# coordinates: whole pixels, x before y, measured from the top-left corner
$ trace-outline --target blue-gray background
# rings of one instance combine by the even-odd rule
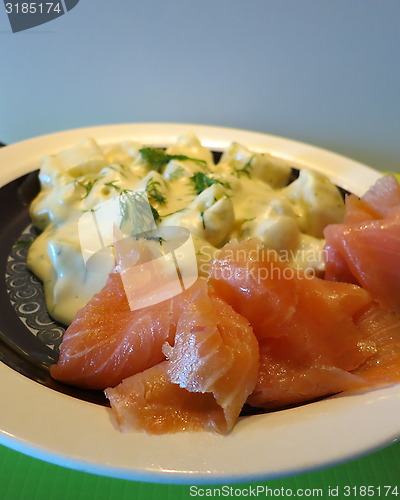
[[[198,123],[246,128],[284,136],[315,144],[346,155],[379,169],[400,170],[400,0],[394,0],[116,0],[81,0],[74,9],[54,21],[24,32],[12,34],[4,8],[0,6],[0,141],[9,143],[46,133],[78,127],[113,123],[150,121]]]

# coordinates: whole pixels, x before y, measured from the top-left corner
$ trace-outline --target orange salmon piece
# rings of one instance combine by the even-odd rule
[[[77,315],[73,322],[65,332],[58,362],[49,369],[52,377],[64,383],[90,389],[103,389],[117,385],[124,379],[155,365],[165,359],[161,348],[166,341],[173,341],[177,322],[181,309],[188,302],[195,288],[205,286],[205,280],[200,280],[182,294],[160,303],[131,312],[119,272],[112,272],[105,286]]]
[[[379,213],[364,200],[359,198],[353,194],[351,194],[345,197],[345,214],[343,222],[347,224],[348,223],[353,223],[364,222],[368,220],[374,220],[380,218]]]
[[[368,309],[359,316],[357,323],[363,334],[366,346],[370,348],[372,355],[359,367],[353,372],[363,378],[368,385],[375,384],[383,384],[400,382],[400,314],[392,311],[383,310],[377,303],[373,303]]]
[[[205,429],[225,434],[232,429],[247,398],[256,385],[259,365],[259,354],[258,343],[248,322],[221,299],[211,290],[204,288],[195,292],[189,305],[182,313],[178,321],[174,345],[166,344],[164,348],[167,360],[143,372],[128,378],[115,388],[110,388],[105,391],[118,422],[122,430],[139,429],[155,434],[180,431]]]
[[[338,392],[358,384],[358,379],[348,373],[361,365],[372,353],[364,348],[363,336],[354,319],[373,302],[369,293],[356,285],[324,281],[316,277],[307,277],[300,271],[290,268],[280,261],[275,253],[261,248],[258,240],[250,239],[240,243],[232,241],[224,247],[211,269],[210,281],[217,294],[233,306],[235,310],[248,319],[260,344],[261,367],[255,393],[248,398],[251,404],[264,407],[274,407],[297,403],[334,392]]]
[[[119,426],[122,431],[143,430],[151,434],[160,434],[185,430],[220,429],[226,429],[223,413],[211,393],[198,393],[190,392],[171,382],[168,376],[168,362],[164,361],[155,366],[122,381],[117,387],[106,389],[105,393],[111,403],[113,413]]]
[[[222,250],[218,259],[211,265],[210,282],[218,295],[231,304],[234,309],[248,319],[260,343],[265,339],[276,338],[285,339],[287,357],[307,361],[313,359],[316,355],[321,362],[336,363],[339,367],[347,370],[355,368],[366,358],[357,346],[362,337],[352,317],[372,302],[370,294],[361,288],[352,284],[330,282],[314,277],[308,277],[300,271],[292,268],[281,262],[275,252],[262,249],[256,239],[250,239],[240,243],[230,242]]]
[[[325,244],[324,252],[325,260],[325,266],[324,279],[328,281],[332,281],[356,284],[358,285],[357,280],[351,272],[345,257],[335,243],[331,241],[326,231],[325,235],[328,239],[329,243]]]
[[[376,219],[380,218],[384,218],[390,215],[393,209],[395,209],[400,206],[400,186],[399,182],[394,175],[384,175],[378,179],[374,185],[369,188],[369,189],[361,199],[368,207],[371,212],[377,214]]]
[[[400,185],[397,179],[391,174],[380,178],[367,192],[360,200],[352,194],[346,198],[346,211],[343,224],[328,225],[325,229],[324,234],[326,241],[325,253],[326,261],[325,280],[340,281],[356,283],[368,290],[374,298],[386,309],[400,311],[400,275],[398,261],[400,253]]]
[[[363,378],[332,365],[314,363],[308,366],[297,362],[291,362],[278,354],[283,350],[272,340],[263,344],[260,349],[260,356],[261,360],[259,376],[255,389],[248,399],[248,403],[256,407],[271,409],[279,409],[310,401],[314,399],[344,391],[366,386]]]
[[[340,259],[345,261],[348,269],[360,285],[370,292],[373,297],[384,307],[391,310],[400,311],[400,207],[392,210],[390,215],[384,219],[374,220],[358,223],[334,225],[328,226],[325,230],[327,245],[335,249],[340,255]],[[335,280],[342,279],[342,275],[334,275],[331,268],[330,272],[326,274],[326,278]]]

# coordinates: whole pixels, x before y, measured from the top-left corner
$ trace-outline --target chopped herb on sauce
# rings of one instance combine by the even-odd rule
[[[192,161],[206,165],[208,163],[204,160],[189,157],[185,155],[175,155],[167,154],[164,149],[156,148],[146,147],[139,150],[139,151],[143,160],[149,164],[152,168],[160,172],[163,167],[172,160],[185,161],[187,160]]]
[[[197,172],[192,176],[190,177],[190,181],[194,184],[194,188],[197,195],[198,195],[203,191],[209,187],[214,184],[220,184],[225,187],[229,188],[230,187],[228,183],[219,180],[211,177],[201,172]]]

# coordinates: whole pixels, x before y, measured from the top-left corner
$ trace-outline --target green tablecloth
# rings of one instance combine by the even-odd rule
[[[109,499],[122,500],[134,500],[208,498],[244,497],[251,498],[305,498],[364,498],[368,497],[393,499],[400,498],[400,442],[372,454],[339,466],[298,476],[257,483],[230,485],[192,487],[177,485],[165,485],[127,481],[88,474],[67,469],[31,458],[4,447],[0,447],[0,500],[84,500],[88,499],[101,500]]]

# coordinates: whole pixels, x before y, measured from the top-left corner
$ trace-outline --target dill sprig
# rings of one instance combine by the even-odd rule
[[[83,197],[82,196],[82,200],[87,198],[92,190],[95,183],[95,181],[88,181],[85,185],[85,183],[81,181],[75,180],[75,183],[85,190],[85,193]]]
[[[172,160],[185,161],[187,160],[202,164],[207,165],[207,161],[200,159],[192,158],[185,155],[176,154],[176,155],[167,154],[165,150],[158,148],[146,147],[139,150],[143,161],[147,162],[152,168],[160,173],[163,167]]]
[[[83,200],[87,198],[91,192],[96,182],[100,180],[102,178],[101,176],[92,180],[88,180],[86,183],[82,181],[75,179],[73,182],[77,185],[84,189],[85,193],[81,200]]]
[[[204,211],[202,211],[201,213],[200,211],[201,222],[202,220],[202,225],[203,229],[206,229],[205,219],[204,218]]]
[[[159,203],[157,204],[164,205],[166,202],[166,198],[159,188],[161,187],[161,186],[160,182],[150,178],[146,185],[146,192],[148,196],[150,202]]]
[[[120,199],[120,207],[121,217],[120,228],[122,229],[126,226],[130,227],[135,233],[141,233],[152,230],[154,227],[154,221],[157,221],[160,217],[158,213],[149,203],[143,192],[136,192],[128,190],[124,190],[121,194]]]
[[[150,205],[151,211],[155,222],[159,221],[160,219],[161,221],[161,217],[159,213],[154,207]]]
[[[159,217],[161,218],[165,218],[180,212],[187,210],[187,207],[186,207],[179,209],[164,215],[160,215]]]
[[[209,187],[214,184],[220,184],[225,187],[230,188],[229,184],[227,183],[211,177],[201,172],[197,172],[188,179],[194,184],[194,188],[197,195],[198,195],[203,191]]]
[[[163,243],[166,242],[166,239],[160,236],[149,236],[145,235],[145,239],[148,241],[154,241],[158,242],[161,247]]]
[[[252,155],[250,158],[242,168],[234,168],[234,173],[238,176],[242,173],[247,175],[250,179],[251,175],[251,171],[253,167],[252,162],[255,157],[255,155]]]
[[[119,186],[115,185],[116,182],[119,182],[119,180],[113,180],[113,181],[105,183],[104,186],[111,187],[115,189],[118,193],[120,193],[122,192],[122,188]]]

